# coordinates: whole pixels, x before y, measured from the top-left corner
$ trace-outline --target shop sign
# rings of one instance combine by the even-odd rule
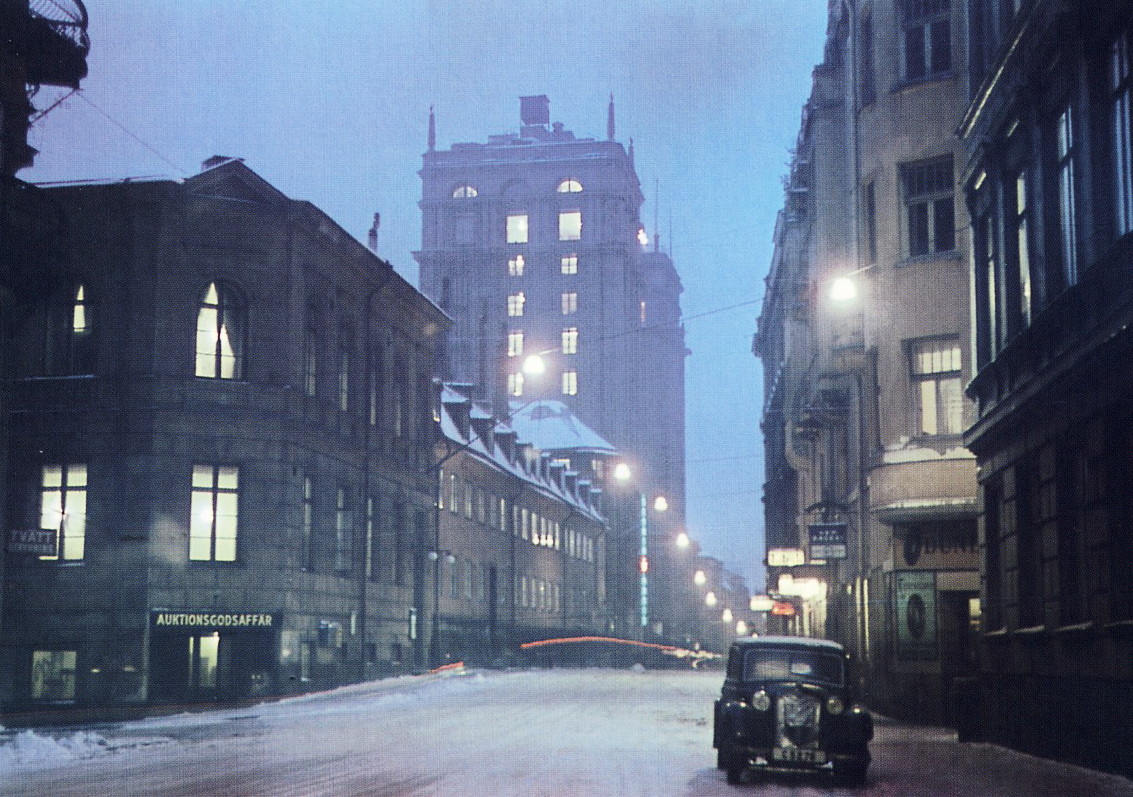
[[[796,612],[794,605],[788,602],[777,601],[772,605],[771,614],[775,616],[794,616]]]
[[[52,529],[40,529],[22,530],[10,529],[5,550],[11,554],[24,554],[38,556],[55,556],[58,552],[57,548],[58,532]]]
[[[823,522],[809,524],[810,555],[812,560],[819,559],[847,559],[847,524],[843,522]]]
[[[903,571],[895,573],[895,591],[897,627],[897,658],[907,660],[936,660],[938,655],[936,604],[936,574],[932,571]]]
[[[802,549],[794,548],[777,548],[767,550],[767,565],[773,567],[793,567],[805,564],[805,553]]]
[[[894,559],[901,562],[909,569],[954,570],[975,569],[979,567],[978,546],[974,524],[970,527],[955,528],[926,526],[922,527],[915,526],[906,530],[904,534],[894,538]]]
[[[188,612],[153,610],[151,614],[151,626],[157,629],[206,629],[210,630],[227,629],[272,628],[274,618],[273,614],[254,612],[218,612],[214,611]]]

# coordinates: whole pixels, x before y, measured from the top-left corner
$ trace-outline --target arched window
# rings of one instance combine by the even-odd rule
[[[243,378],[245,322],[245,309],[241,297],[231,286],[213,281],[205,289],[198,309],[196,335],[196,377],[223,379],[239,379]]]
[[[453,198],[474,198],[478,196],[478,191],[474,186],[467,184],[454,188],[452,195]]]
[[[71,286],[67,293],[51,301],[48,306],[48,311],[45,347],[45,374],[55,376],[93,373],[94,363],[93,329],[91,308],[85,285],[80,283]]]
[[[560,193],[577,193],[583,190],[581,183],[577,179],[571,178],[567,178],[560,182],[556,190]]]

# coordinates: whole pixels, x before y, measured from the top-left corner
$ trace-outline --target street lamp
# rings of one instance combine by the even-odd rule
[[[442,558],[451,565],[455,563],[456,557],[452,551],[445,549],[427,551],[427,557],[433,564],[434,571],[433,578],[434,594],[430,644],[430,659],[434,667],[439,664],[439,626],[440,604],[440,562]]]

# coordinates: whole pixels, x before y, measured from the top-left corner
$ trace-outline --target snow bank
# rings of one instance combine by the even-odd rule
[[[98,734],[87,731],[82,731],[56,738],[42,735],[31,730],[26,730],[17,734],[9,741],[0,743],[0,770],[9,769],[20,766],[53,764],[71,760],[89,758],[102,753],[107,749],[107,740]]]

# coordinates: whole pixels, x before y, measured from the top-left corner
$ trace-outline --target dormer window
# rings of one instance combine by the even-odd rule
[[[474,186],[467,184],[455,188],[451,196],[458,199],[473,198],[478,197],[478,191]]]

